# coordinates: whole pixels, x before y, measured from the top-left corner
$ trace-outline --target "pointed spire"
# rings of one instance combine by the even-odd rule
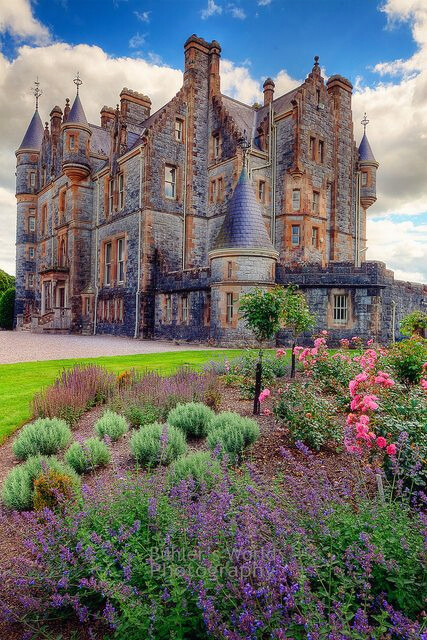
[[[260,205],[257,201],[246,167],[244,166],[237,184],[228,205],[227,212],[212,250],[230,249],[234,248],[245,249],[260,249],[275,252],[264,222]]]
[[[88,125],[87,119],[79,96],[79,87],[83,82],[79,76],[79,72],[77,72],[77,76],[73,81],[76,85],[76,97],[67,118],[67,123],[75,123],[79,124]]]
[[[366,112],[365,111],[364,116],[361,122],[364,128],[364,133],[361,142],[359,146],[359,160],[371,162],[376,162],[375,158],[369,143],[366,133],[366,128],[369,123]]]
[[[44,132],[42,121],[39,114],[38,110],[36,110],[31,120],[24,137],[19,148],[19,149],[23,149],[40,150],[42,143]]]

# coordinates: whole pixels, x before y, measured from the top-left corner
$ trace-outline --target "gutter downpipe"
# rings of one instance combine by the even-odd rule
[[[359,169],[356,173],[356,199],[355,222],[355,267],[361,267],[360,250],[360,206],[361,184],[361,174]]]
[[[95,295],[94,308],[93,312],[94,314],[93,335],[96,335],[97,325],[97,310],[99,290],[98,283],[98,245],[99,223],[99,176],[97,176],[96,201],[96,218],[95,241],[95,270],[94,274],[95,290],[96,291]]]
[[[138,338],[139,330],[139,317],[140,295],[141,264],[141,241],[142,219],[142,193],[143,171],[143,147],[141,144],[140,151],[140,171],[139,198],[138,221],[138,258],[137,281],[137,288],[135,298],[135,320],[134,339]],[[145,164],[144,169],[145,171]]]
[[[395,343],[395,338],[396,318],[396,304],[395,300],[393,300],[391,301],[392,309],[392,342]]]
[[[188,118],[187,103],[185,103],[184,128],[185,135],[184,146],[184,161],[183,184],[183,222],[182,245],[182,270],[185,270],[186,262],[186,209],[187,187],[187,166],[188,160],[187,156],[188,150]]]

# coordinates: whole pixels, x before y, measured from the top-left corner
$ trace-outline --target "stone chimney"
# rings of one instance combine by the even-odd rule
[[[264,101],[264,106],[269,104],[273,101],[274,95],[275,84],[269,76],[265,81],[263,85]]]
[[[100,113],[101,117],[101,127],[105,129],[111,128],[110,127],[112,122],[114,122],[115,116],[115,112],[114,108],[110,107],[108,107],[104,105],[102,108]]]
[[[139,124],[150,116],[151,106],[151,99],[147,96],[127,88],[123,88],[120,94],[120,109],[122,117]]]

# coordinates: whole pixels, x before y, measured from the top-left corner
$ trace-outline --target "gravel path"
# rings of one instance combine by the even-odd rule
[[[202,350],[210,349],[203,345],[185,343],[177,344],[165,341],[143,340],[137,340],[129,338],[111,336],[51,335],[35,334],[24,331],[0,331],[0,364],[5,364],[43,360],[51,360],[72,358],[143,354],[190,350]]]

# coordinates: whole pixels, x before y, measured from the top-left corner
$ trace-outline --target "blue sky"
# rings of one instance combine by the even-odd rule
[[[353,81],[362,74],[366,83],[375,82],[378,78],[369,71],[374,61],[385,61],[410,57],[417,49],[412,37],[410,23],[399,22],[392,29],[387,27],[387,15],[380,10],[383,3],[370,0],[272,0],[264,5],[255,0],[246,0],[216,4],[223,10],[203,19],[205,4],[199,0],[40,0],[33,5],[34,16],[50,29],[56,39],[73,44],[85,43],[99,46],[111,56],[147,56],[151,53],[161,57],[163,63],[176,68],[182,67],[182,43],[193,32],[207,39],[218,39],[227,57],[237,64],[249,65],[254,76],[276,75],[284,66],[292,77],[301,78],[306,74],[314,55],[318,54],[322,65],[331,71],[336,70]],[[8,55],[12,57],[16,42],[9,36],[6,49]]]
[[[43,89],[39,110],[44,121],[55,104],[64,106],[65,98],[75,95],[72,80],[78,69],[84,81],[80,94],[90,122],[98,122],[101,105],[116,105],[121,88],[125,86],[150,95],[155,110],[172,98],[182,85],[183,43],[192,32],[209,40],[216,39],[222,45],[221,86],[225,93],[250,104],[262,99],[262,82],[269,74],[276,83],[276,96],[300,84],[311,69],[314,55],[319,55],[324,77],[337,73],[348,77],[354,85],[353,112],[355,139],[359,142],[362,132],[360,121],[366,109],[369,118],[368,137],[379,164],[377,189],[378,201],[369,209],[367,258],[384,260],[399,278],[427,282],[427,0],[40,0],[6,0],[0,3],[0,184],[0,266],[13,273],[16,206],[14,195],[15,150],[20,143],[34,108],[30,87],[38,74]]]

